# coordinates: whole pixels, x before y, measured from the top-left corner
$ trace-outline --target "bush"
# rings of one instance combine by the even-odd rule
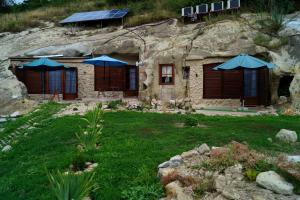
[[[83,147],[85,151],[87,151],[94,150],[97,146],[99,144],[103,126],[103,112],[101,109],[95,108],[92,111],[88,112],[87,117],[88,118],[82,118],[88,124],[86,129],[80,129],[82,130],[78,133],[76,135],[80,143]]]
[[[257,176],[259,172],[257,170],[253,169],[247,169],[244,174],[246,178],[250,181],[255,181]]]
[[[56,197],[59,200],[64,200],[69,199],[80,200],[88,196],[90,192],[96,189],[96,187],[93,181],[94,177],[94,173],[85,173],[79,174],[67,173],[65,174],[59,171],[58,171],[54,173],[48,173],[48,177],[50,182],[53,193]]]
[[[215,190],[215,185],[213,177],[209,177],[203,180],[202,181],[196,188],[194,191],[197,195],[201,196],[205,194],[205,192],[214,192]]]
[[[75,157],[74,157],[72,161],[73,169],[75,171],[81,171],[85,169],[86,165],[85,163],[88,161],[86,157],[85,157],[83,153],[79,152],[78,153]]]
[[[113,109],[113,110],[117,109],[120,104],[122,104],[122,100],[114,100],[116,101],[111,101],[108,103],[108,107],[109,109]]]
[[[198,119],[195,117],[191,115],[188,115],[185,119],[185,126],[192,127],[194,127],[198,125]]]
[[[131,200],[156,200],[160,198],[163,194],[163,192],[161,186],[156,184],[152,184],[154,185],[142,185],[131,187],[130,189],[122,191],[121,195],[122,197],[122,199]]]

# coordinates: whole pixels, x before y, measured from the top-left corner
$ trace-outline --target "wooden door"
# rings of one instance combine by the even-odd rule
[[[259,69],[258,72],[258,83],[259,101],[259,105],[269,106],[271,103],[271,98],[270,83],[270,79],[269,70],[267,69]]]
[[[244,77],[243,75],[244,80],[244,84],[243,88],[244,92],[243,97],[245,107],[246,106],[255,106],[259,105],[259,100],[258,81],[258,76],[257,70],[251,69],[244,69]]]
[[[66,100],[73,100],[77,98],[78,98],[78,75],[77,68],[70,68],[64,70],[64,84],[63,99]]]
[[[203,65],[203,81],[204,79],[203,86],[203,97],[206,99],[221,99],[223,98],[222,85],[222,71],[218,71],[213,69],[215,67],[221,64],[222,63],[214,63],[212,64],[207,64]]]
[[[126,66],[125,79],[125,84],[126,86],[124,94],[125,97],[134,97],[138,96],[139,84],[138,85],[139,80],[138,75],[138,67],[134,66],[128,66],[127,68]]]
[[[241,70],[227,70],[222,72],[223,74],[223,84],[222,82],[223,90],[223,98],[226,99],[241,99],[242,97],[243,91],[242,93],[243,83],[243,71]]]
[[[41,94],[45,93],[45,74],[43,71],[30,69],[24,69],[24,76],[23,74],[24,83],[26,86],[28,94]]]

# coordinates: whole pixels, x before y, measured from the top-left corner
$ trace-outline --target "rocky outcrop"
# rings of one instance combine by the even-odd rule
[[[11,102],[16,98],[23,97],[26,92],[24,85],[18,82],[8,69],[9,63],[2,61],[12,56],[22,56],[45,55],[57,54],[70,57],[88,55],[92,53],[97,54],[130,54],[139,55],[140,63],[140,96],[147,100],[160,95],[162,89],[153,82],[157,79],[156,69],[159,63],[173,63],[177,66],[183,66],[186,59],[191,59],[226,58],[234,56],[240,53],[271,55],[271,58],[278,67],[275,71],[275,75],[279,77],[285,74],[291,74],[295,77],[290,89],[295,107],[300,103],[299,88],[300,79],[299,75],[298,46],[293,42],[298,41],[298,29],[292,31],[288,30],[292,23],[287,23],[285,30],[280,34],[290,36],[291,46],[282,48],[279,52],[273,52],[263,47],[257,45],[253,42],[258,30],[253,28],[253,16],[243,14],[241,19],[231,20],[226,20],[209,25],[205,25],[205,23],[185,25],[180,24],[176,19],[172,19],[157,23],[144,25],[128,29],[122,28],[86,29],[77,28],[57,27],[51,23],[47,23],[45,28],[36,28],[14,34],[6,33],[0,33],[0,59],[2,63],[0,67],[0,108]],[[180,79],[176,79],[177,83],[175,89],[170,92],[168,87],[164,92],[166,95],[160,98],[169,100],[173,93],[176,93],[176,98],[181,99],[186,99],[186,87],[183,87],[186,83]],[[276,83],[273,92],[276,97],[277,92]],[[181,68],[175,71],[181,76]],[[298,20],[297,16],[292,18]]]
[[[26,94],[26,88],[23,83],[19,82],[13,74],[12,72],[7,69],[8,65],[9,67],[8,60],[0,60],[0,110],[5,110],[5,107],[10,106],[15,102],[21,101],[24,97]]]
[[[279,35],[284,38],[288,38],[289,42],[288,45],[283,46],[279,51],[275,52],[271,51],[270,53],[273,63],[277,66],[274,71],[275,79],[274,83],[273,96],[273,100],[278,98],[277,93],[277,89],[279,82],[280,77],[288,75],[294,77],[289,89],[290,91],[293,104],[293,107],[299,110],[300,108],[300,60],[300,31],[299,27],[300,21],[300,12],[290,15],[286,16],[285,20],[284,27],[280,32]]]
[[[196,200],[200,199],[209,200],[267,200],[271,199],[290,200],[297,200],[300,196],[293,194],[293,185],[285,181],[281,176],[276,173],[271,171],[258,174],[254,175],[252,182],[248,180],[252,175],[247,173],[247,169],[256,166],[255,163],[268,160],[265,156],[248,148],[246,145],[235,142],[223,147],[215,147],[211,150],[207,149],[203,152],[196,151],[199,147],[181,154],[181,162],[174,165],[160,165],[158,171],[158,175],[162,183],[166,190],[166,196],[165,200],[171,199],[176,200],[187,199]],[[207,146],[205,143],[202,147]]]

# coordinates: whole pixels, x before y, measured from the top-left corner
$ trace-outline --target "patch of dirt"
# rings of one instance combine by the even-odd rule
[[[176,123],[173,125],[177,128],[185,128],[186,127],[184,123]],[[204,124],[199,124],[195,127],[200,128],[207,128],[210,127]]]
[[[140,128],[138,131],[142,136],[147,137],[148,137],[154,134],[155,129],[151,128],[143,127],[144,128]]]
[[[176,123],[173,125],[177,128],[184,128],[185,126],[185,124],[183,123]]]

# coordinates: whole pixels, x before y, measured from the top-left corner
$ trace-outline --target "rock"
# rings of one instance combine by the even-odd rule
[[[166,168],[170,166],[170,161],[167,161],[162,163],[157,167],[160,168]]]
[[[183,161],[181,156],[179,155],[172,157],[169,162],[170,162],[170,167],[176,167],[180,165]]]
[[[171,162],[180,162],[181,164],[182,160],[182,157],[179,155],[177,155],[171,158],[170,159]]]
[[[195,156],[199,155],[199,152],[196,150],[189,150],[191,151],[183,152],[181,155],[181,156],[183,159]]]
[[[299,163],[300,163],[300,156],[298,155],[296,156],[288,156],[287,159],[288,162]]]
[[[200,153],[198,154],[203,154],[210,151],[210,150],[209,146],[205,143],[201,145],[197,148],[195,149]]]
[[[290,195],[294,194],[293,193],[293,189],[294,189],[293,185],[287,182],[279,175],[275,172],[273,171],[269,171],[267,172],[263,172],[259,174],[258,175],[256,179],[257,184],[265,188],[275,192],[279,194]]]
[[[166,189],[167,199],[185,200],[193,200],[193,197],[190,195],[184,193],[184,189],[181,186],[179,181],[175,181],[170,183],[164,188]]]
[[[232,179],[241,181],[241,179],[242,181],[244,177],[243,177],[242,172],[243,166],[241,164],[237,164],[235,165],[230,167],[225,170],[225,174],[226,176],[230,176]]]
[[[226,185],[227,185],[226,178],[224,175],[219,175],[215,180],[215,187],[218,192],[222,192]]]
[[[278,100],[278,103],[279,105],[284,104],[288,102],[288,98],[285,96],[280,96]]]
[[[220,157],[226,154],[227,154],[228,150],[229,149],[224,147],[221,147],[217,148],[213,148],[215,149],[211,150],[210,155],[212,157]]]
[[[13,148],[9,145],[5,145],[7,146],[3,147],[2,152],[7,152],[11,150]]]
[[[7,121],[7,119],[5,118],[0,118],[0,123],[3,123]]]
[[[174,173],[175,171],[175,169],[173,168],[159,168],[158,174],[158,178],[159,176],[160,178],[168,176],[170,174]]]
[[[289,130],[285,129],[282,129],[277,133],[276,138],[277,138],[282,141],[290,143],[294,143],[297,142],[298,137],[296,132],[294,131]]]

